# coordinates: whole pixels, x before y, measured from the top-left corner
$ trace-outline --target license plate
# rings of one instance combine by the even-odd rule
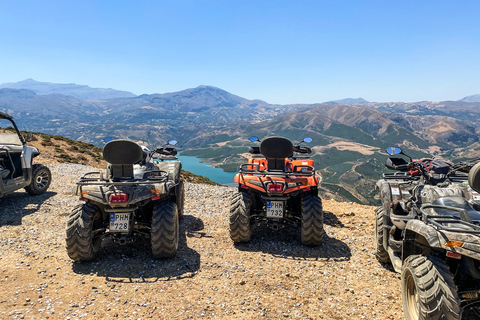
[[[283,205],[284,205],[283,201],[267,201],[266,206],[266,212],[267,218],[282,218],[283,216]]]
[[[111,213],[110,216],[110,228],[109,228],[111,232],[125,232],[129,230],[130,214],[131,213]]]

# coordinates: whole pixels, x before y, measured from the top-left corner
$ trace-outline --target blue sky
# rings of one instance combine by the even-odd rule
[[[336,0],[326,1],[252,1],[246,0],[178,1],[39,1],[1,0],[0,8],[0,83],[21,81],[27,78],[48,82],[85,84],[94,87],[106,87],[130,91],[136,94],[173,92],[202,85],[212,85],[249,99],[261,99],[271,103],[314,103],[337,99],[362,97],[370,101],[389,101],[456,100],[472,94],[480,94],[480,1],[385,1]]]

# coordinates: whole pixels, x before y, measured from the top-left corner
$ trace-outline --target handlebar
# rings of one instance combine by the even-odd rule
[[[164,147],[166,148],[161,147],[157,147],[152,150],[152,155],[156,153],[169,156],[174,156],[178,153],[177,152],[176,148],[172,147]]]
[[[311,148],[304,146],[296,145],[298,146],[294,146],[293,151],[298,153],[311,154],[312,151]]]

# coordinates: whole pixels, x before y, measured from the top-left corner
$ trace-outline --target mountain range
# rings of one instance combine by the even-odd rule
[[[117,90],[109,88],[92,88],[86,85],[78,85],[73,83],[69,84],[61,84],[36,81],[30,78],[25,80],[14,83],[8,83],[0,84],[0,88],[23,89],[31,90],[32,91],[39,95],[58,94],[74,97],[80,99],[107,99],[127,97],[134,97],[135,95],[130,92]]]
[[[101,91],[87,86],[95,98],[81,98],[65,91],[65,85],[37,82],[30,79],[14,84],[0,84],[0,110],[14,116],[21,129],[60,135],[100,146],[103,138],[107,136],[128,138],[152,145],[159,145],[172,138],[179,140],[183,155],[194,155],[232,172],[245,160],[250,143],[247,138],[254,134],[261,139],[267,136],[276,135],[284,136],[298,142],[308,135],[315,139],[311,144],[316,167],[323,175],[322,196],[371,204],[378,200],[373,189],[375,181],[384,169],[386,154],[382,151],[389,146],[401,146],[410,156],[419,157],[431,155],[442,156],[458,160],[480,156],[479,126],[480,112],[480,102],[472,102],[475,96],[465,97],[469,101],[418,102],[414,103],[392,102],[381,103],[369,102],[361,98],[337,100],[315,105],[304,104],[274,105],[261,100],[248,100],[212,86],[201,86],[172,93],[114,97],[97,98]],[[76,87],[67,85],[67,89]]]

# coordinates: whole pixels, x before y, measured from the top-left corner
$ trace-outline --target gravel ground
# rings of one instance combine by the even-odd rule
[[[402,319],[399,276],[388,267],[378,263],[373,255],[373,207],[324,200],[326,240],[319,248],[308,248],[301,245],[298,230],[290,229],[275,231],[264,228],[256,228],[250,244],[234,245],[228,235],[228,216],[230,195],[235,189],[186,183],[185,215],[181,222],[179,251],[175,258],[167,260],[152,260],[148,244],[142,241],[124,246],[105,240],[95,262],[74,264],[68,257],[65,248],[65,225],[68,214],[78,201],[71,191],[76,180],[85,172],[99,170],[79,165],[59,164],[50,166],[53,174],[53,181],[48,193],[33,198],[24,192],[17,192],[0,199],[0,319],[67,319],[126,318],[131,319],[244,318],[353,319]]]

